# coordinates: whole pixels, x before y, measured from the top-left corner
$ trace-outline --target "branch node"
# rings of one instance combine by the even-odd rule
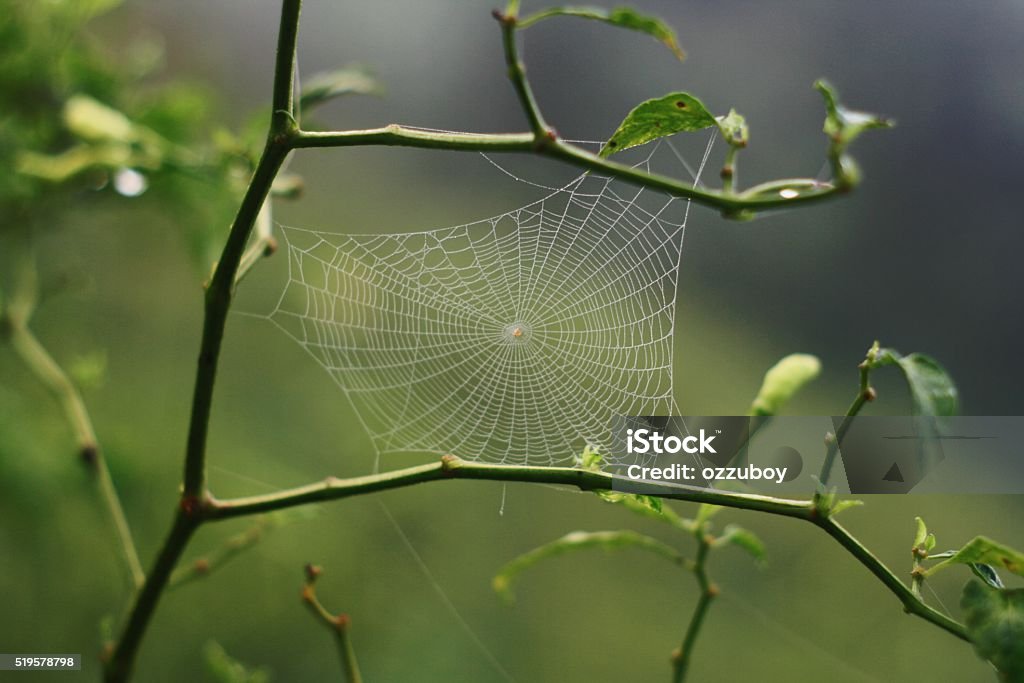
[[[500,9],[496,8],[492,11],[492,15],[501,25],[514,28],[517,22],[517,18],[515,15],[507,14]]]
[[[441,459],[442,471],[447,474],[452,474],[462,463],[461,459],[454,455],[450,454],[445,454]]]
[[[876,400],[877,396],[877,392],[875,388],[869,386],[864,390],[863,395],[864,400],[870,402]]]
[[[199,496],[191,495],[183,495],[179,503],[179,508],[186,517],[194,519],[199,517],[205,506]]]

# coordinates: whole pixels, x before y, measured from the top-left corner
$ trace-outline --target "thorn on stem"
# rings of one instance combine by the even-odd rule
[[[866,401],[871,402],[877,399],[877,392],[874,387],[869,386],[865,389],[863,393],[863,397]]]

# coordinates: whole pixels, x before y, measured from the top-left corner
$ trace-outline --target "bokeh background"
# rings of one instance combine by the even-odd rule
[[[861,189],[842,201],[744,223],[731,223],[702,208],[691,214],[680,282],[676,368],[678,400],[688,414],[743,413],[767,367],[785,353],[805,350],[823,358],[824,376],[794,403],[792,412],[827,414],[844,410],[856,386],[856,364],[871,341],[938,357],[959,383],[965,414],[1020,415],[1022,303],[1019,159],[1024,155],[1024,89],[1019,88],[1024,8],[1017,2],[677,2],[644,0],[636,5],[673,23],[690,58],[682,65],[647,37],[588,22],[552,20],[525,33],[524,57],[545,116],[565,137],[602,140],[636,102],[680,88],[696,93],[717,112],[736,107],[751,122],[752,144],[741,160],[741,183],[820,171],[822,106],[810,83],[826,75],[851,105],[895,117],[898,129],[865,137],[854,149],[867,177]],[[553,560],[524,576],[515,606],[504,605],[490,590],[490,578],[504,562],[535,545],[575,529],[636,528],[688,547],[687,542],[590,496],[533,486],[460,482],[436,484],[323,506],[270,531],[259,545],[212,576],[166,595],[141,652],[138,681],[204,680],[203,645],[213,638],[241,661],[268,669],[278,681],[332,679],[340,673],[332,643],[297,600],[305,561],[325,566],[320,593],[330,608],[352,614],[357,649],[367,681],[502,681],[494,660],[517,681],[663,680],[697,594],[691,577],[641,554],[579,554]],[[76,198],[35,241],[44,278],[75,277],[37,313],[34,328],[62,363],[102,350],[107,359],[106,379],[85,395],[147,565],[158,547],[175,505],[201,317],[201,283],[210,268],[187,238],[197,217],[145,196],[130,201],[97,193]],[[793,521],[729,511],[719,516],[754,529],[768,545],[769,564],[759,569],[737,549],[715,553],[710,570],[723,591],[703,630],[691,675],[695,681],[780,680],[889,681],[912,677],[987,682],[993,675],[968,646],[902,611],[895,599],[822,533]],[[102,508],[78,464],[59,409],[5,346],[0,349],[0,651],[83,652],[87,676],[95,677],[102,621],[121,617],[127,584]],[[358,127],[394,122],[473,131],[519,131],[524,123],[503,73],[498,33],[487,2],[307,2],[298,49],[303,76],[351,62],[369,64],[388,89],[384,98],[345,99],[319,112],[320,125]],[[211,488],[222,497],[368,472],[373,454],[337,386],[293,342],[265,321],[236,315],[229,322],[210,437]],[[277,220],[336,232],[409,231],[452,225],[499,213],[538,196],[471,154],[368,148],[302,152],[291,164],[307,186],[301,201],[277,204]],[[157,78],[204,83],[215,119],[235,128],[268,102],[278,3],[263,0],[133,0],[89,28],[115,57],[141,42],[162,47],[165,62]],[[1020,497],[873,497],[844,521],[892,567],[909,570],[914,515],[923,515],[945,549],[980,533],[1023,547]],[[240,310],[267,312],[285,277],[284,259],[270,259],[242,287]],[[502,158],[520,175],[547,179],[574,174],[550,161]],[[933,600],[955,613],[966,570],[938,577]],[[872,411],[900,413],[910,406],[897,380],[880,378],[881,399]],[[190,557],[246,527],[245,520],[203,529],[193,541]],[[74,674],[36,674],[36,680],[68,680]]]

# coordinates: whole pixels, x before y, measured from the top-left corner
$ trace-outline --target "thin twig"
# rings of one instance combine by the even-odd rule
[[[315,584],[322,572],[320,567],[313,565],[307,565],[305,569],[306,579],[302,592],[303,602],[308,605],[315,617],[328,628],[336,642],[346,683],[363,683],[350,634],[351,620],[347,614],[334,615],[325,608],[319,600],[316,593]]]
[[[707,558],[711,547],[711,540],[706,532],[706,525],[702,524],[697,527],[695,534],[698,544],[698,548],[693,570],[700,592],[699,596],[679,649],[673,653],[673,672],[672,679],[673,683],[682,683],[686,677],[695,647],[696,641],[712,600],[719,594],[719,588],[709,580],[706,569]]]
[[[173,589],[197,579],[205,578],[251,547],[258,543],[263,537],[267,526],[267,518],[260,518],[247,529],[229,538],[221,545],[209,553],[174,571],[169,579],[167,590]]]
[[[271,201],[268,197],[257,215],[255,223],[255,236],[251,243],[242,256],[234,280],[235,287],[239,284],[252,268],[263,258],[273,255],[278,250],[278,243],[273,234],[273,222],[271,214]]]
[[[827,487],[832,471],[835,459],[840,450],[846,435],[853,423],[854,419],[865,405],[877,398],[876,390],[870,386],[871,358],[866,358],[858,367],[860,376],[858,392],[847,411],[835,434],[829,434],[826,438],[827,449],[826,454],[819,477],[819,481],[823,489]],[[875,347],[868,351],[869,355],[874,351]]]
[[[67,374],[53,358],[31,330],[29,323],[36,304],[34,268],[24,280],[19,290],[9,301],[0,323],[14,351],[24,364],[49,391],[62,407],[73,434],[81,460],[95,475],[101,498],[113,524],[132,584],[136,590],[142,586],[145,578],[127,519],[94,430],[88,410],[78,389]]]

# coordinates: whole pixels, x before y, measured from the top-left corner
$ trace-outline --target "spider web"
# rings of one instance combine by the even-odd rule
[[[560,188],[543,187],[549,194],[523,207],[489,218],[449,228],[398,234],[340,234],[282,226],[288,262],[288,281],[268,318],[303,347],[344,391],[380,456],[393,453],[450,453],[467,460],[546,466],[569,461],[588,444],[608,452],[612,419],[621,415],[664,415],[677,413],[673,389],[673,343],[678,269],[690,202],[593,174],[582,174]],[[636,166],[649,171],[658,155],[686,165],[676,147],[668,140],[650,145]],[[693,180],[697,182],[712,143],[711,138]]]

